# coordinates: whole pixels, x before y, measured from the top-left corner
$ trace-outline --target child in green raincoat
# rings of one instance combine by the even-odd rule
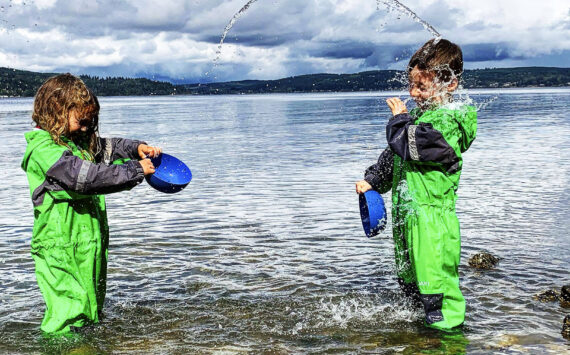
[[[148,157],[158,156],[161,152],[160,148],[147,146],[144,142],[117,138],[103,139],[98,136],[98,122],[99,104],[97,98],[80,79],[70,74],[63,74],[48,79],[39,89],[35,98],[32,118],[37,128],[25,134],[28,145],[21,165],[27,174],[34,211],[34,223],[31,251],[35,264],[37,282],[46,303],[45,313],[41,326],[42,331],[53,334],[65,333],[75,328],[100,321],[106,288],[107,257],[109,236],[104,194],[131,189],[142,181],[145,175],[154,173],[154,167]],[[113,164],[114,160],[123,164]]]
[[[458,86],[463,69],[462,51],[458,46],[444,39],[439,38],[428,41],[411,57],[408,67],[409,91],[418,106],[410,112],[399,98],[389,98],[387,103],[393,115],[386,128],[388,146],[381,155],[377,163],[366,170],[364,180],[356,183],[356,193],[363,193],[371,189],[384,193],[392,189],[392,216],[396,266],[398,280],[404,292],[422,303],[425,311],[425,323],[432,328],[447,330],[462,324],[465,317],[465,300],[459,288],[460,234],[459,222],[455,212],[456,193],[463,164],[462,154],[467,150],[475,138],[477,126],[477,117],[475,107],[452,102],[452,93]]]

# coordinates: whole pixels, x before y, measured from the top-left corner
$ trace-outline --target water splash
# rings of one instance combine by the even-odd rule
[[[383,4],[390,9],[396,9],[401,12],[405,13],[407,15],[415,21],[419,23],[435,37],[437,42],[441,37],[440,33],[432,26],[424,20],[422,19],[415,13],[409,8],[396,0],[376,0],[378,5]]]
[[[419,23],[435,37],[437,42],[441,37],[441,36],[435,28],[421,18],[409,8],[396,0],[376,0],[378,6],[382,4],[386,5],[388,9],[395,9],[406,14],[414,20]],[[259,0],[249,0],[232,18],[226,26],[221,36],[216,53],[216,56],[213,62],[216,63],[219,61],[221,55],[221,51],[226,37],[229,32],[238,19],[247,11],[252,4]]]
[[[470,105],[475,107],[478,112],[486,110],[488,106],[493,104],[500,96],[496,94],[489,95],[488,97],[481,98],[476,101],[469,95],[469,91],[462,85],[460,85],[454,93],[455,98],[454,102],[460,105]]]
[[[226,26],[222,34],[216,53],[216,58],[214,59],[214,63],[216,63],[219,59],[221,55],[221,52],[224,41],[227,35],[235,23],[249,8],[252,4],[258,1],[259,0],[249,0],[232,18]]]
[[[382,295],[372,295],[352,293],[346,296],[321,298],[319,301],[318,308],[312,327],[317,328],[334,327],[343,329],[351,326],[352,322],[365,322],[369,323],[380,322],[383,324],[399,321],[412,321],[422,315],[416,310],[408,307],[408,300],[402,297],[397,293],[390,295],[387,292]]]

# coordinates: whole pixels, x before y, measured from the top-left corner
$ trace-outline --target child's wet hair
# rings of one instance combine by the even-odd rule
[[[419,50],[417,50],[411,58],[408,65],[408,74],[417,66],[420,70],[431,72],[442,82],[449,82],[454,79],[459,80],[463,72],[463,59],[462,52],[459,46],[445,39],[438,38],[434,38],[425,43]]]
[[[89,115],[92,121],[92,126],[89,131],[90,135],[87,149],[91,155],[98,152],[98,140],[97,136],[98,126],[98,117],[100,106],[97,98],[94,94],[84,83],[81,79],[68,73],[54,76],[46,80],[38,90],[35,97],[32,118],[36,126],[50,133],[53,140],[59,144],[63,144],[61,136],[69,136],[69,112],[73,109],[77,110],[83,115]]]

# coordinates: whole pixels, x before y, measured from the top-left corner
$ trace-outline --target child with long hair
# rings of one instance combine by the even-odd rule
[[[109,235],[104,194],[131,189],[142,181],[145,175],[154,173],[154,167],[148,157],[155,157],[161,154],[161,149],[149,146],[140,141],[116,138],[104,139],[98,136],[98,116],[100,107],[97,98],[80,79],[70,74],[63,74],[49,78],[40,88],[35,97],[32,118],[36,128],[24,135],[28,144],[21,166],[27,173],[34,210],[34,223],[31,251],[35,264],[37,282],[46,303],[46,309],[40,329],[47,333],[66,333],[75,328],[99,322],[101,316],[105,295]]]

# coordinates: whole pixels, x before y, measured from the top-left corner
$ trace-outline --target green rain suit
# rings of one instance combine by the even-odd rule
[[[458,267],[460,259],[460,227],[455,211],[456,194],[462,167],[462,155],[475,139],[477,126],[477,115],[474,107],[451,104],[423,112],[418,109],[394,116],[387,125],[387,141],[389,146],[382,154],[377,163],[366,170],[365,179],[377,191],[384,193],[392,189],[392,208],[393,236],[395,247],[396,269],[400,284],[406,293],[415,290],[424,307],[426,324],[433,328],[445,330],[463,324],[465,315],[465,301],[459,287]]]
[[[37,129],[25,134],[28,145],[21,166],[27,174],[34,210],[34,224],[31,251],[35,264],[37,282],[46,303],[46,308],[41,327],[42,331],[53,334],[69,332],[71,328],[98,322],[104,301],[106,286],[107,256],[109,233],[104,197],[99,194],[115,192],[132,188],[142,181],[144,176],[141,164],[135,160],[130,160],[123,164],[110,164],[116,160],[138,159],[137,147],[142,142],[117,138],[100,139],[101,151],[93,158],[72,141],[62,138],[65,145],[56,144],[47,131]]]

